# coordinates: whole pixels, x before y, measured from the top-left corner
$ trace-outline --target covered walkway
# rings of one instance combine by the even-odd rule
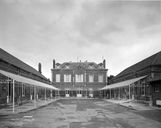
[[[145,95],[145,85],[143,86],[141,86],[140,81],[147,77],[148,76],[141,76],[143,77],[139,77],[124,81],[117,83],[116,83],[106,86],[100,90],[104,98],[113,99],[133,99],[139,94],[140,96],[143,92],[143,95]]]
[[[41,101],[46,102],[48,98],[49,99],[52,99],[55,95],[55,91],[58,90],[56,91],[60,90],[49,84],[41,82],[31,79],[27,78],[23,76],[17,75],[6,71],[0,70],[0,74],[2,79],[1,78],[0,86],[1,84],[4,88],[5,87],[2,91],[3,93],[7,93],[6,100],[5,98],[8,108],[12,103],[12,112],[14,113],[15,111],[15,106],[20,106],[20,105],[29,103],[33,103],[33,105],[36,109],[37,105],[37,102],[41,100]],[[19,107],[16,107],[17,108]]]

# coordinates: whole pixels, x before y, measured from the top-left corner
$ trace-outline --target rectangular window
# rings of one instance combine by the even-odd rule
[[[60,74],[56,74],[56,82],[60,82]]]
[[[64,74],[64,82],[71,82],[71,75],[69,74]]]
[[[98,75],[98,82],[103,82],[103,75]]]
[[[75,77],[76,78],[76,82],[83,82],[83,74],[76,74]]]
[[[90,74],[89,77],[89,82],[94,82],[94,75]]]

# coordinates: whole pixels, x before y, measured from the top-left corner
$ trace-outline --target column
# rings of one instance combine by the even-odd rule
[[[46,100],[46,87],[45,89],[45,102]]]
[[[129,86],[129,100],[130,98],[131,93],[130,90],[130,84]]]
[[[15,80],[13,80],[13,113],[15,110]]]

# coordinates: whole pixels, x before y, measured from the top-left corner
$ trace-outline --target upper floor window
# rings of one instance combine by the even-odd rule
[[[56,74],[56,82],[60,82],[60,74]]]
[[[98,82],[103,82],[103,75],[98,75]]]
[[[94,75],[90,74],[89,77],[89,82],[94,82]]]
[[[76,79],[76,82],[83,82],[83,74],[77,74],[75,75]]]
[[[64,82],[71,82],[71,74],[64,74]]]

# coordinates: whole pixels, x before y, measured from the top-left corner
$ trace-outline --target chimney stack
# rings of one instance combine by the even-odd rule
[[[39,63],[38,66],[38,70],[41,74],[42,73],[41,68],[41,63]]]
[[[53,61],[53,69],[55,69],[55,58]]]
[[[103,67],[106,68],[106,60],[104,58],[103,63]]]

